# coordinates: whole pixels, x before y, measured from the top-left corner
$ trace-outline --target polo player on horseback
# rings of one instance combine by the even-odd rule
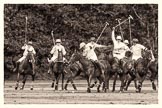
[[[64,57],[66,54],[66,53],[65,49],[63,45],[61,45],[61,39],[56,39],[56,45],[54,45],[50,53],[51,54],[53,54],[53,58],[52,56],[51,60],[49,60],[49,63],[50,67],[48,71],[49,74],[52,70],[51,68],[52,66],[51,67],[52,63],[53,61],[55,63],[58,57],[58,53],[60,53],[57,51],[61,51]],[[63,60],[65,63],[66,60],[63,56]]]
[[[15,72],[18,70],[20,62],[21,63],[24,59],[25,61],[25,59],[27,56],[29,52],[35,55],[36,53],[34,47],[32,45],[32,41],[30,41],[26,44],[24,44],[24,47],[23,45],[21,49],[24,50],[23,57],[22,57],[16,62],[16,66],[14,70],[12,71]],[[34,76],[35,72],[34,68],[35,66],[35,61],[34,56],[33,59],[34,61],[32,62],[33,74]]]
[[[134,61],[134,65],[136,65],[137,61],[139,58],[143,58],[142,55],[142,50],[149,50],[151,53],[151,59],[149,63],[148,62],[148,66],[151,62],[155,61],[155,58],[152,52],[151,48],[147,48],[144,46],[140,44],[139,43],[138,39],[134,38],[133,40],[133,44],[130,49],[133,54],[132,59]]]
[[[133,60],[137,61],[139,58],[142,58],[142,50],[146,50],[148,49],[144,46],[138,43],[139,42],[138,39],[134,38],[133,40],[133,44],[130,49],[133,54],[132,59]]]
[[[91,37],[90,40],[90,42],[86,44],[85,43],[81,43],[80,45],[80,49],[83,49],[83,56],[84,56],[88,59],[92,61],[95,65],[96,66],[96,68],[97,66],[100,71],[101,73],[102,71],[102,70],[99,62],[96,54],[94,50],[96,49],[94,48],[100,47],[98,48],[104,47],[108,47],[104,45],[100,45],[96,43],[95,42],[95,37]]]
[[[112,35],[112,40],[114,45],[113,56],[115,58],[119,59],[120,60],[124,58],[125,56],[125,52],[128,51],[129,51],[129,47],[124,43],[123,44],[122,39],[120,35],[117,36],[115,40],[115,35],[114,31],[115,33],[115,28],[113,28]]]

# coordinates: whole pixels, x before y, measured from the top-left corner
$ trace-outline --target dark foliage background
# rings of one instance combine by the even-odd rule
[[[21,48],[25,41],[25,33],[26,33],[28,39],[32,39],[37,53],[38,78],[41,78],[40,75],[46,76],[48,63],[47,62],[47,58],[50,51],[53,45],[51,34],[52,29],[53,30],[55,39],[57,38],[61,38],[63,42],[62,44],[66,47],[66,51],[68,52],[67,57],[68,59],[70,56],[69,50],[73,45],[78,46],[80,42],[84,41],[87,42],[90,37],[95,35],[96,39],[100,34],[107,21],[110,24],[103,33],[99,43],[107,45],[111,42],[111,31],[112,27],[118,24],[117,20],[114,19],[120,18],[122,21],[128,18],[129,15],[133,16],[134,19],[131,22],[132,37],[138,38],[143,45],[152,47],[154,54],[157,59],[158,49],[158,5],[156,4],[5,4],[4,7],[4,60],[5,76],[12,76],[11,70],[13,69],[14,64],[16,60],[21,57],[23,52]],[[121,26],[124,34],[124,38],[129,40],[129,25],[128,21]],[[25,32],[25,17],[28,16],[27,32]],[[117,28],[116,33],[120,34],[119,28]]]

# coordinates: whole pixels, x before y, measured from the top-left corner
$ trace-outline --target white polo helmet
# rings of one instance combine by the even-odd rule
[[[61,43],[61,39],[56,39],[56,43]]]
[[[81,44],[80,42],[80,50],[82,48],[86,45],[83,41]]]
[[[121,36],[117,36],[116,40],[117,39],[118,40],[122,40]]]
[[[28,41],[28,45],[32,45],[32,41]]]
[[[129,44],[129,41],[128,40],[124,40],[125,45],[126,44]]]

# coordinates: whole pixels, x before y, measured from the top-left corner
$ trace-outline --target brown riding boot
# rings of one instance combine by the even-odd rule
[[[19,67],[20,62],[16,62],[16,66],[13,71],[13,72],[17,72],[17,71]]]
[[[100,63],[97,61],[95,61],[95,63],[101,73],[102,73],[102,69]]]
[[[35,74],[35,65],[36,64],[32,63],[33,73],[34,76]]]
[[[51,63],[50,61],[49,66],[48,74],[51,74],[52,72],[52,61]]]

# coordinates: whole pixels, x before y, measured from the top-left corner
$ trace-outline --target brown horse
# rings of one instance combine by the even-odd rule
[[[126,90],[127,89],[129,85],[132,80],[137,81],[138,85],[137,83],[137,87],[135,84],[136,88],[136,92],[141,92],[142,84],[146,77],[148,73],[148,65],[151,59],[151,54],[149,50],[142,50],[142,58],[140,58],[136,61],[133,61],[134,63],[135,72],[134,73],[130,73],[131,78],[129,80],[126,86]]]
[[[33,83],[35,79],[35,74],[37,73],[33,73],[33,69],[35,69],[35,65],[34,67],[35,63],[35,61],[34,56],[32,52],[28,51],[28,53],[25,59],[19,64],[19,68],[17,70],[18,73],[17,78],[17,82],[15,88],[15,90],[17,90],[19,85],[20,75],[24,76],[23,77],[23,81],[22,82],[23,84],[21,88],[19,89],[23,90],[26,82],[27,76],[27,75],[31,75],[32,77],[32,84],[30,89],[33,90]]]
[[[53,80],[51,87],[54,87],[55,85],[55,90],[58,90],[58,86],[59,80],[62,74],[62,90],[64,90],[64,67],[63,56],[62,51],[59,51],[58,49],[58,57],[55,62],[52,62],[51,65],[53,67],[48,67],[53,69],[51,69],[53,74],[54,75]],[[56,84],[55,82],[56,79]]]
[[[121,61],[121,67],[123,71],[122,80],[122,82],[120,90],[123,91],[123,89],[127,91],[128,87],[132,80],[134,80],[135,86],[135,88],[137,88],[137,84],[135,78],[136,78],[135,74],[134,63],[131,58],[132,58],[132,52],[128,51],[127,50],[125,56]]]
[[[119,74],[120,80],[123,80],[121,78],[123,77],[121,77],[123,73],[120,63],[120,60],[118,58],[114,57],[113,56],[112,52],[111,50],[108,54],[107,60],[110,64],[111,68],[109,72],[108,73],[107,79],[108,83],[107,88],[109,91],[109,83],[110,77],[111,79],[114,75],[113,87],[112,92],[116,91],[115,90],[116,81]]]
[[[154,82],[157,77],[157,85],[158,83],[158,61],[156,60],[151,62],[148,64],[148,76],[152,84],[153,91],[154,90],[156,90],[157,89],[155,83]]]
[[[97,91],[100,92],[100,87],[103,81],[104,82],[105,80],[104,73],[101,72],[97,70],[94,64],[91,60],[89,60],[83,56],[80,52],[76,51],[75,51],[70,60],[70,63],[75,63],[73,62],[79,61],[82,66],[84,71],[83,71],[87,80],[88,85],[87,90],[88,93],[92,92],[91,91],[90,87],[91,89],[93,86],[92,84],[91,86],[92,77],[95,77],[95,81],[97,77],[98,81],[99,79],[99,84],[97,88]]]

